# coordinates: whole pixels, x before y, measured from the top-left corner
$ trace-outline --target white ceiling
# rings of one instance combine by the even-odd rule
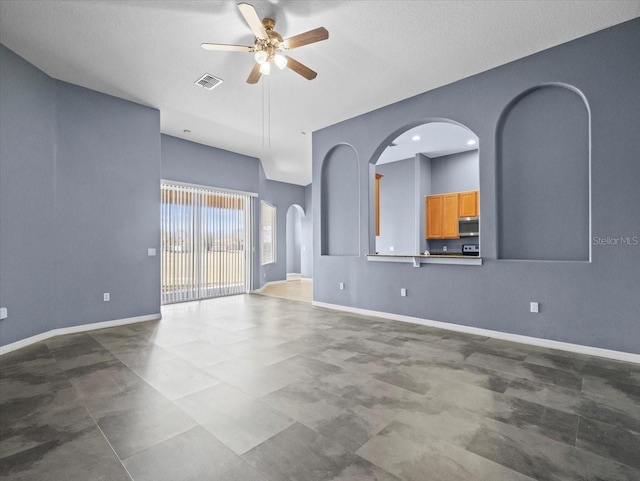
[[[478,138],[471,130],[456,124],[445,122],[430,122],[407,130],[394,139],[390,145],[383,151],[375,164],[379,165],[415,157],[418,152],[432,158],[479,149]]]
[[[557,0],[487,1],[315,0],[246,0],[254,5],[260,17],[270,16],[276,20],[276,30],[286,37],[324,25],[329,30],[329,40],[297,49],[291,55],[318,72],[316,80],[308,81],[289,70],[273,72],[268,80],[252,86],[244,83],[253,63],[251,53],[204,51],[201,42],[252,44],[253,37],[233,1],[79,0],[0,0],[0,42],[53,77],[160,109],[163,133],[261,158],[268,178],[304,185],[311,181],[311,132],[349,118],[627,20],[640,16],[640,0],[622,1]],[[205,71],[223,79],[225,83],[210,92],[193,84]]]

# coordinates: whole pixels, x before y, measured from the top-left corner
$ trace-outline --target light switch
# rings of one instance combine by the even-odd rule
[[[530,302],[530,312],[533,313],[539,313],[539,303],[537,302]]]
[[[148,256],[156,256],[156,248],[148,248]]]
[[[0,320],[5,319],[8,317],[8,311],[6,307],[0,307]]]

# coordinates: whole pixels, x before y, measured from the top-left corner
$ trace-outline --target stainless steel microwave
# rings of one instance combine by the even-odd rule
[[[479,217],[460,217],[459,220],[459,224],[458,229],[459,237],[475,237],[479,236]]]

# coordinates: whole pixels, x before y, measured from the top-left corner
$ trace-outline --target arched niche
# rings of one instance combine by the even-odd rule
[[[289,207],[286,216],[286,271],[288,279],[295,276],[301,277],[302,250],[302,220],[305,216],[304,210],[300,205],[294,204]]]
[[[479,244],[479,236],[461,237],[456,233],[460,214],[457,204],[460,192],[474,192],[478,200],[479,184],[479,140],[477,135],[464,125],[449,119],[434,118],[410,123],[391,133],[376,150],[370,161],[369,242],[370,252],[382,255],[413,255],[429,251],[437,253],[460,253],[463,244]],[[427,197],[446,195],[455,198],[454,209],[450,209],[451,203],[447,204],[446,218],[454,225],[456,231],[439,236],[427,233],[427,226],[430,216],[426,210]],[[432,220],[438,215],[432,212]]]
[[[321,175],[321,254],[337,256],[359,256],[359,224],[360,220],[359,195],[359,176],[358,155],[354,148],[347,144],[338,144],[329,151],[322,164]]]
[[[497,130],[498,258],[520,260],[590,261],[590,113],[587,101],[577,89],[563,84],[546,84],[527,90],[513,100],[503,112]]]

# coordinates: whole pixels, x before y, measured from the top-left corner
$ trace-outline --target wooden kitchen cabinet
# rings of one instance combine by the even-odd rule
[[[427,196],[425,201],[426,223],[426,239],[445,239],[458,238],[459,199],[457,193],[446,194]]]
[[[459,217],[479,217],[479,193],[477,190],[475,191],[458,192],[459,200]]]
[[[459,238],[459,217],[477,217],[479,214],[479,207],[478,203],[479,191],[466,191],[464,192],[455,192],[436,195],[426,196],[425,212],[426,214],[426,239],[452,239]]]
[[[426,239],[439,239],[443,238],[443,208],[444,200],[442,195],[436,195],[434,196],[427,196],[425,201],[426,223]]]
[[[453,239],[459,237],[458,227],[459,213],[459,196],[457,193],[443,194],[443,239]]]

